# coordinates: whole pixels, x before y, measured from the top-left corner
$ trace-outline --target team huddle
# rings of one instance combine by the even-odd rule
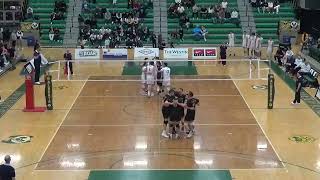
[[[196,111],[196,106],[199,105],[199,100],[193,97],[193,94],[190,90],[188,93],[184,93],[183,89],[179,88],[178,90],[170,89],[171,83],[171,77],[170,79],[171,70],[166,62],[157,61],[153,61],[147,62],[147,58],[142,65],[141,72],[142,91],[143,95],[147,95],[149,97],[154,96],[155,88],[157,84],[157,93],[163,95],[162,113],[164,120],[163,130],[161,136],[168,138],[173,138],[184,137],[191,138],[194,134],[194,123]]]

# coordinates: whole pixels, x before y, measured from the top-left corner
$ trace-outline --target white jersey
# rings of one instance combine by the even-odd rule
[[[163,81],[170,81],[171,77],[170,79],[171,71],[172,70],[168,67],[163,67],[161,70],[161,71],[163,75]]]
[[[243,47],[249,48],[250,46],[250,35],[248,34],[246,34],[245,37],[244,43],[245,41],[245,46]]]
[[[273,52],[273,44],[274,44],[273,40],[268,40],[267,53],[270,54]]]
[[[262,37],[258,37],[256,39],[255,48],[257,51],[261,51],[260,50],[262,46],[263,37],[262,39]]]
[[[146,72],[146,66],[143,66],[142,68],[141,79],[141,83],[144,84],[146,83],[146,75],[145,70]]]
[[[228,33],[229,43],[229,47],[234,47],[235,40],[234,37],[235,39],[234,33],[230,33],[229,35]]]
[[[255,49],[256,37],[257,36],[250,36],[249,43],[249,49]]]
[[[155,74],[156,70],[155,66],[148,64],[150,65],[147,65],[144,72],[145,72],[146,76],[146,83],[149,84],[154,84],[156,75]]]

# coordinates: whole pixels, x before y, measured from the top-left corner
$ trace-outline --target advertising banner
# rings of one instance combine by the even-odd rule
[[[80,60],[95,59],[97,60],[100,59],[100,49],[75,49],[75,56],[74,56],[76,60]]]
[[[126,60],[128,57],[128,50],[126,49],[103,49],[102,52],[103,50],[102,54],[102,58],[108,60],[112,59],[119,60]]]
[[[216,59],[217,57],[217,48],[193,48],[192,51],[192,58],[195,59]]]
[[[163,55],[164,59],[186,59],[187,61],[188,57],[188,48],[164,48]]]
[[[150,58],[159,57],[159,49],[157,48],[135,48],[134,51],[134,59],[139,59]]]

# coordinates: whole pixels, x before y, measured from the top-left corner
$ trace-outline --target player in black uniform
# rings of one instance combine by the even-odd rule
[[[187,137],[190,138],[194,135],[194,123],[196,111],[196,105],[199,105],[199,100],[193,97],[193,93],[190,91],[187,96],[187,98],[186,107],[187,111],[184,122],[187,123],[188,127],[188,132],[189,130]]]
[[[170,90],[169,93],[170,94],[165,95],[163,99],[162,112],[164,120],[163,129],[161,136],[162,134],[162,136],[167,138],[169,137],[168,134],[168,123],[170,114],[170,110],[174,99],[175,98],[174,94],[174,90]]]
[[[178,103],[178,99],[176,96],[173,100],[173,102],[170,108],[169,115],[169,137],[172,138],[173,138],[174,134],[176,139],[177,138],[180,131],[179,129],[179,125],[181,120],[181,111]]]
[[[162,81],[163,78],[161,70],[162,69],[162,65],[161,61],[157,61],[156,63],[157,71],[157,86],[158,84],[157,89],[158,94],[162,93],[163,92]]]
[[[184,106],[186,99],[186,94],[185,94],[183,89],[181,88],[179,88],[176,92],[175,90],[175,95],[178,99],[179,106],[181,119],[181,127],[180,125],[181,129],[180,128],[181,132],[184,132],[184,121],[185,111]]]

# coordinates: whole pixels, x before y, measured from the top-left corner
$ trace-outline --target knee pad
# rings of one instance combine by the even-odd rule
[[[166,126],[168,123],[168,121],[165,120],[164,123]]]

